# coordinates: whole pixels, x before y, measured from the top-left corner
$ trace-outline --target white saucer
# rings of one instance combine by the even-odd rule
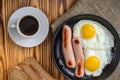
[[[8,31],[11,38],[15,43],[23,47],[33,47],[38,45],[44,41],[47,36],[49,29],[49,23],[47,18],[45,14],[40,10],[36,8],[32,7],[25,7],[21,8],[14,12],[11,16],[8,23]],[[40,20],[41,24],[39,25],[41,25],[40,30],[40,32],[36,35],[33,37],[27,37],[27,38],[22,36],[18,33],[17,28],[11,28],[10,25],[17,23],[18,19],[22,17],[22,16],[26,16],[24,15],[31,15],[35,16]]]

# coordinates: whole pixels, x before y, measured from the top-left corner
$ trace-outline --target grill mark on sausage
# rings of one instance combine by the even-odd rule
[[[75,42],[78,46],[79,43],[79,40],[75,39],[77,40],[74,40],[74,44]]]
[[[77,74],[80,75],[82,74],[81,70],[82,66],[82,58],[80,58],[80,62],[78,64],[78,69]]]
[[[72,63],[69,59],[68,64],[70,66],[72,66]]]
[[[81,75],[81,63],[79,63],[78,66],[78,73],[76,74]]]
[[[68,34],[67,29],[64,29],[64,47],[67,48],[67,47],[68,43],[67,45],[68,39]]]

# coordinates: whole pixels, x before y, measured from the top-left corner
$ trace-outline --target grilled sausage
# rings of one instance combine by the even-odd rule
[[[73,45],[74,52],[76,61],[76,65],[75,74],[77,78],[78,76],[78,78],[83,76],[84,74],[84,56],[82,47],[81,42],[79,37],[73,37],[72,41]]]
[[[62,33],[62,48],[65,60],[67,67],[71,68],[75,68],[76,64],[74,55],[71,41],[72,34],[71,29],[68,25],[64,25]]]

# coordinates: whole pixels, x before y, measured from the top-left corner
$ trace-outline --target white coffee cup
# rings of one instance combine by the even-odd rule
[[[16,28],[19,34],[24,37],[33,37],[39,33],[40,29],[40,22],[38,18],[32,15],[25,15],[21,17],[20,17],[17,22],[11,25],[10,24],[10,28]],[[34,25],[34,26],[33,27],[33,25]],[[24,27],[24,28],[23,29],[23,27]],[[37,29],[36,30],[36,28],[37,28]],[[28,36],[28,34],[29,34],[29,35]]]

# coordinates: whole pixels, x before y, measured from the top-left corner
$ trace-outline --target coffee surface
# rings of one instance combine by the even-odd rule
[[[38,21],[33,17],[31,16],[26,16],[22,18],[19,24],[20,31],[25,35],[29,36],[33,35],[38,31],[39,25]]]

